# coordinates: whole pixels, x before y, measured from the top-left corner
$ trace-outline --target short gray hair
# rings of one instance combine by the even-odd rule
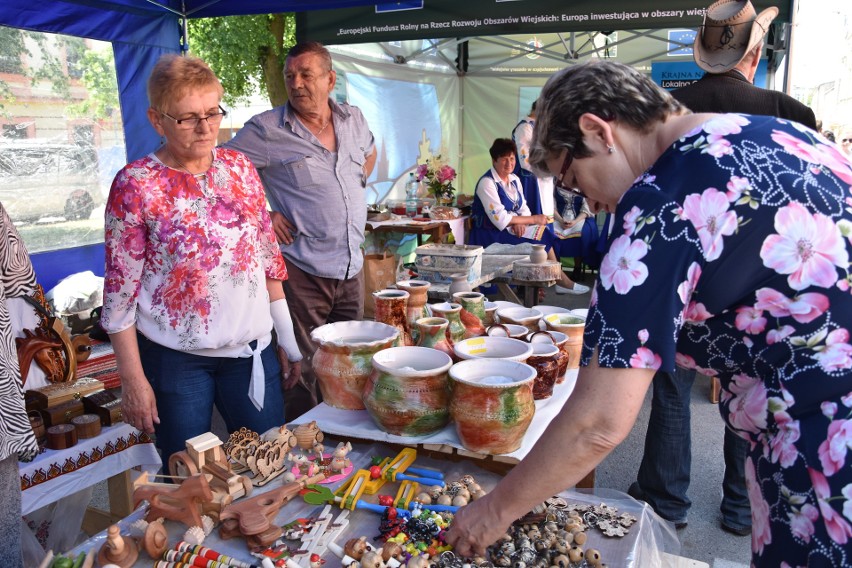
[[[309,54],[315,55],[320,57],[326,71],[332,71],[332,61],[331,54],[325,46],[319,42],[315,41],[307,41],[296,44],[290,48],[287,54],[286,59],[296,58],[302,55]]]
[[[611,61],[595,60],[567,68],[551,77],[542,90],[538,100],[537,113],[529,163],[540,171],[547,171],[546,162],[567,149],[576,159],[591,156],[591,151],[583,142],[583,137],[579,127],[579,117],[585,113],[591,113],[607,121],[617,121],[642,132],[648,132],[655,122],[663,122],[671,115],[688,113],[687,109],[645,75],[626,65]]]

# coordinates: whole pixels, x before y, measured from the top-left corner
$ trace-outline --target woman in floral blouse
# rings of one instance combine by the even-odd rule
[[[166,55],[157,62],[148,81],[149,121],[166,142],[156,151],[123,167],[113,182],[105,214],[106,248],[105,300],[101,323],[110,335],[122,381],[122,411],[126,422],[155,436],[164,460],[185,447],[185,440],[210,430],[212,408],[215,403],[230,432],[244,426],[260,433],[284,422],[282,387],[287,388],[299,379],[301,355],[297,349],[282,284],[288,274],[273,233],[260,178],[248,159],[240,153],[216,147],[219,126],[225,113],[220,104],[223,88],[209,67],[197,58]],[[278,345],[272,342],[273,325]]]
[[[612,61],[573,66],[555,75],[540,94],[532,162],[557,176],[557,184],[586,196],[593,209],[610,211],[615,222],[586,325],[582,365],[574,393],[530,454],[488,496],[459,511],[448,538],[460,554],[469,554],[498,539],[508,524],[551,495],[577,482],[627,436],[656,369],[673,371],[676,364],[720,377],[723,389],[720,410],[729,427],[751,443],[745,470],[753,517],[752,549],[754,566],[847,566],[852,564],[852,379],[850,240],[852,226],[852,165],[839,148],[817,133],[795,123],[764,116],[692,114],[638,71]]]

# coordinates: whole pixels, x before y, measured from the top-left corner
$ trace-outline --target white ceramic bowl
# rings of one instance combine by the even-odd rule
[[[517,385],[534,380],[536,376],[536,370],[532,367],[523,363],[504,359],[488,359],[484,360],[474,360],[462,361],[453,365],[448,373],[453,380],[469,384],[486,387],[491,386],[498,388]]]
[[[533,352],[532,345],[517,339],[502,337],[479,336],[471,338],[458,342],[454,345],[454,352],[458,358],[463,360],[476,359],[507,359],[519,362],[525,361]]]
[[[575,316],[573,313],[564,314],[562,313],[556,313],[548,315],[544,319],[549,330],[560,331],[567,334],[569,330],[573,330],[585,327],[585,318]]]
[[[452,359],[445,353],[439,350],[425,347],[404,346],[391,348],[380,351],[373,355],[372,361],[373,367],[390,374],[408,377],[414,377],[430,375],[447,371],[452,364]]]
[[[367,347],[380,344],[398,336],[399,330],[392,326],[379,322],[350,320],[325,324],[311,331],[311,337],[313,341],[322,345],[347,345],[361,347]]]
[[[523,325],[529,327],[531,324],[536,323],[542,318],[542,313],[537,310],[523,307],[517,308],[512,307],[510,308],[498,308],[496,313],[501,323],[507,323]]]
[[[498,309],[513,307],[524,307],[521,305],[516,303],[500,300],[495,300],[493,303],[497,305]]]
[[[519,339],[525,339],[530,331],[526,326],[517,324],[501,323],[496,325],[496,327],[489,327],[487,334],[492,337],[506,337],[505,332],[500,326],[505,327],[508,331],[508,337]]]
[[[574,309],[570,310],[570,313],[575,316],[584,318],[584,319],[588,317],[588,314],[589,310],[584,308],[585,309]]]
[[[567,308],[557,306],[545,305],[537,305],[532,308],[542,313],[543,317],[554,313],[569,313],[572,311]]]

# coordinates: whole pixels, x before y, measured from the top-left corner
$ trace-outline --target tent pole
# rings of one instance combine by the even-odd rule
[[[790,13],[790,24],[786,39],[786,47],[785,70],[784,77],[783,92],[789,95],[792,87],[792,61],[795,29],[797,24],[798,0],[791,0]]]

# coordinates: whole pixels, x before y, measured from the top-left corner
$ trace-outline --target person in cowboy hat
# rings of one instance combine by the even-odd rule
[[[672,96],[694,112],[739,113],[773,116],[795,121],[816,130],[815,115],[809,107],[782,93],[757,87],[752,84],[763,47],[763,37],[779,11],[773,6],[757,14],[750,1],[720,0],[709,7],[694,43],[694,60],[706,73],[700,80],[688,86],[672,91]],[[628,489],[629,494],[649,503],[658,514],[681,528],[685,526],[691,502],[687,496],[691,467],[690,394],[696,374],[695,370],[678,369],[675,373],[657,372],[652,383],[653,392],[652,409],[645,441],[645,450],[636,481]],[[744,471],[747,442],[726,427],[723,452],[726,468],[723,480],[723,495],[720,509],[722,514],[721,527],[726,531],[743,537],[751,533],[751,515]]]

